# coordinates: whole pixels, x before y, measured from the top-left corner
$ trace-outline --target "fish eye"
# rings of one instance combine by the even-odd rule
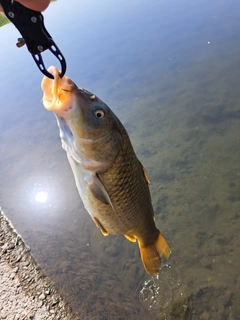
[[[94,110],[94,114],[96,118],[97,117],[99,119],[103,118],[105,116],[105,112],[100,108],[96,108],[98,109]]]

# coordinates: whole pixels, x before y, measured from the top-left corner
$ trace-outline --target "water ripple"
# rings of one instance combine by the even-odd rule
[[[188,300],[187,293],[187,288],[184,282],[184,276],[182,271],[175,262],[170,264],[166,264],[161,267],[160,273],[156,276],[144,281],[142,288],[139,293],[139,299],[143,306],[159,320],[171,320],[175,319],[179,320],[183,319],[187,319]]]

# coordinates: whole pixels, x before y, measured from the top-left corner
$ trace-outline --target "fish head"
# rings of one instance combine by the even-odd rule
[[[56,116],[59,128],[63,147],[70,156],[78,163],[87,170],[102,171],[109,167],[115,160],[123,146],[122,125],[116,116],[107,105],[92,93],[84,89],[79,89],[74,82],[65,76],[62,79],[59,75],[59,71],[55,67],[51,67],[47,70],[54,76],[54,80],[44,76],[42,83],[42,89],[44,93],[43,98],[44,107],[48,110],[53,111]]]

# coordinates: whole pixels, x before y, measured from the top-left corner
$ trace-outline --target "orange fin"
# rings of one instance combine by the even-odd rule
[[[142,166],[143,171],[145,179],[148,185],[149,183],[150,185],[150,180],[147,173],[146,169]]]
[[[168,258],[171,252],[170,248],[167,243],[165,239],[160,232],[159,235],[156,241],[152,244],[146,247],[142,246],[139,242],[139,245],[141,256],[142,261],[146,271],[150,274],[154,276],[156,276],[159,272],[159,271],[161,264],[161,257]]]
[[[132,236],[125,234],[124,237],[125,235],[126,239],[132,242],[136,242],[136,237],[134,236]]]
[[[93,219],[98,228],[99,228],[104,236],[107,236],[108,234],[108,233],[104,227],[102,225],[99,220],[95,217],[93,217]]]

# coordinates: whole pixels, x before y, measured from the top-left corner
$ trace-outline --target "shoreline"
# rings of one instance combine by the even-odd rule
[[[49,319],[47,320],[56,319],[77,320],[79,319],[72,311],[69,305],[59,293],[50,280],[44,274],[31,254],[29,249],[25,244],[21,237],[14,228],[0,208],[0,319],[17,319],[21,320],[30,319],[38,320]]]

